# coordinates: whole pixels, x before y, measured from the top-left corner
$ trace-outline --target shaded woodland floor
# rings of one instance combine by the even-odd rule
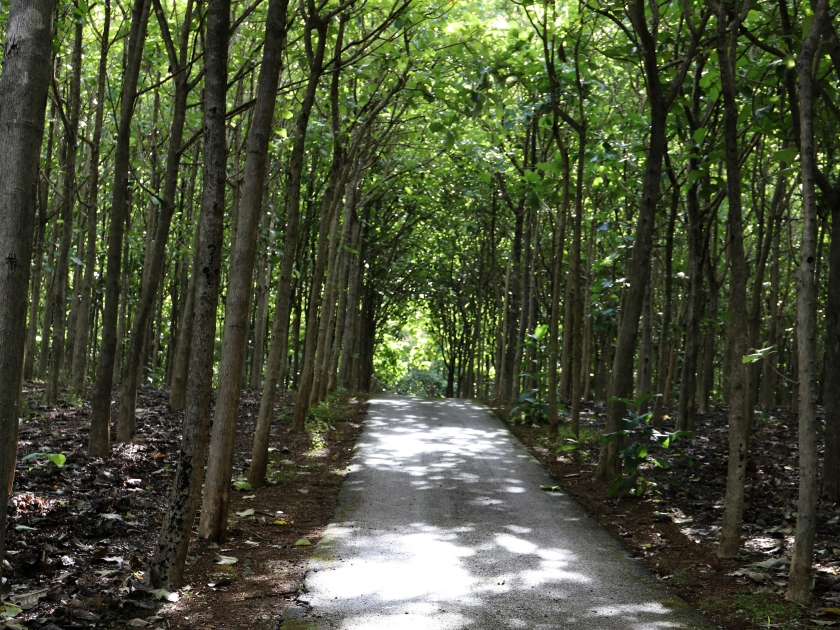
[[[28,384],[25,388],[27,412],[20,428],[19,454],[6,541],[8,581],[3,582],[3,599],[22,610],[11,620],[33,630],[140,627],[193,629],[276,628],[283,610],[291,605],[302,583],[310,553],[332,516],[336,498],[360,428],[365,406],[354,400],[318,410],[306,434],[294,434],[289,427],[292,405],[291,396],[279,397],[271,439],[269,483],[264,489],[235,491],[229,517],[229,536],[222,548],[193,546],[190,551],[184,589],[177,593],[150,590],[143,582],[143,572],[154,550],[179,443],[182,413],[168,411],[168,389],[142,388],[138,395],[138,437],[136,443],[117,445],[108,460],[86,458],[85,451],[90,411],[89,404],[67,404],[52,408],[41,404],[43,384]],[[243,392],[234,473],[245,477],[260,397],[258,389]],[[32,453],[63,454],[67,459],[60,468],[44,456],[21,461]],[[305,539],[313,545],[295,544]]]
[[[643,477],[663,485],[640,498],[626,497],[619,500],[604,494],[604,485],[591,479],[598,453],[596,437],[604,427],[605,405],[587,404],[581,418],[583,446],[577,450],[557,448],[546,440],[546,427],[509,423],[503,409],[493,409],[532,453],[547,467],[560,486],[573,497],[639,560],[682,597],[726,630],[744,630],[748,628],[809,628],[840,626],[840,507],[822,502],[818,509],[818,525],[815,543],[815,588],[812,608],[803,609],[783,600],[796,517],[798,477],[797,419],[784,409],[756,415],[750,446],[743,543],[740,558],[720,561],[715,554],[725,488],[728,443],[726,406],[712,406],[710,413],[698,417],[696,441],[678,441],[672,448],[693,461],[692,465],[663,470],[654,468],[642,471]],[[673,430],[673,420],[665,419],[665,430]]]
[[[318,411],[308,433],[299,435],[290,432],[291,396],[279,398],[272,438],[270,486],[235,493],[230,512],[230,538],[222,548],[192,548],[184,589],[176,594],[148,591],[142,574],[153,550],[179,443],[182,413],[168,411],[166,389],[142,388],[138,397],[138,442],[115,447],[110,460],[88,459],[84,452],[90,407],[75,400],[55,408],[42,405],[42,384],[26,385],[26,420],[21,424],[18,462],[6,544],[10,569],[2,597],[23,610],[12,620],[34,630],[105,627],[198,628],[275,628],[284,610],[296,603],[310,552],[332,517],[334,505],[364,414],[364,404],[355,401]],[[545,427],[509,423],[513,432],[551,472],[558,483],[634,555],[680,595],[726,630],[840,626],[840,507],[820,504],[815,559],[816,578],[814,606],[803,610],[783,600],[789,551],[796,519],[797,479],[796,418],[784,409],[757,416],[752,438],[742,557],[736,560],[718,561],[715,550],[725,484],[727,439],[726,407],[714,406],[709,414],[698,416],[698,439],[674,445],[693,466],[642,472],[660,488],[639,499],[606,497],[602,485],[589,479],[597,457],[596,436],[603,426],[605,407],[589,403],[582,414],[582,444],[578,449],[558,448],[547,441]],[[244,479],[259,402],[258,390],[243,392],[234,472]],[[23,458],[34,453],[64,454],[67,460],[59,468],[45,457]],[[314,544],[295,546],[303,538]]]

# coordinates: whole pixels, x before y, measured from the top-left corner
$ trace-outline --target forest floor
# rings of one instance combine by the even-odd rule
[[[25,385],[26,408],[20,428],[18,458],[13,493],[9,502],[5,566],[0,607],[0,627],[24,627],[33,630],[68,630],[72,628],[226,629],[276,629],[283,610],[293,605],[302,584],[309,556],[331,518],[339,489],[349,463],[365,411],[365,402],[347,398],[317,407],[305,434],[290,431],[291,396],[278,397],[276,416],[282,419],[272,427],[268,486],[234,492],[230,509],[228,537],[220,549],[217,545],[199,546],[194,536],[183,589],[175,593],[151,590],[144,582],[144,571],[153,553],[180,444],[181,413],[168,410],[168,390],[148,387],[138,391],[137,441],[114,446],[109,459],[89,459],[85,453],[91,406],[72,395],[58,408],[43,405],[43,384]],[[245,480],[260,399],[258,390],[243,391],[234,469],[235,478]]]
[[[570,432],[553,445],[546,439],[546,428],[509,422],[506,409],[493,409],[536,458],[544,464],[560,486],[670,588],[725,630],[741,630],[756,628],[797,628],[840,627],[840,506],[820,503],[815,548],[815,587],[812,607],[802,608],[784,600],[795,523],[798,482],[797,419],[786,409],[756,415],[750,446],[743,541],[739,558],[721,561],[715,554],[724,498],[728,444],[726,406],[712,406],[709,414],[698,415],[696,440],[678,439],[669,450],[682,454],[674,459],[693,462],[665,470],[652,467],[640,471],[647,480],[658,485],[639,498],[606,496],[604,485],[591,478],[598,457],[597,439],[605,423],[605,405],[588,403],[582,410],[580,443],[569,442]],[[666,419],[663,430],[673,430],[673,420]]]

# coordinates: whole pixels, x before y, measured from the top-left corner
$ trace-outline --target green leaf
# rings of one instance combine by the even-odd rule
[[[698,128],[693,134],[693,138],[696,144],[700,145],[703,141],[707,133],[707,128]]]
[[[66,456],[62,454],[55,454],[45,453],[45,456],[57,467],[63,467],[66,461]]]
[[[294,546],[298,547],[307,546],[311,546],[311,542],[307,539],[306,538],[302,538],[300,539],[294,543]]]
[[[773,154],[773,159],[782,163],[791,164],[795,159],[799,152],[795,145],[782,150],[778,151]]]
[[[71,256],[71,261],[77,265],[83,266],[81,265],[85,264],[79,258],[75,256]]]
[[[0,617],[5,618],[12,618],[21,613],[22,609],[9,603],[4,603],[6,604],[0,605]]]
[[[233,485],[237,490],[244,491],[252,490],[253,489],[252,485],[247,482],[243,481],[236,481]]]
[[[534,332],[534,336],[537,340],[541,340],[545,336],[549,329],[548,325],[542,324],[544,325],[539,325],[535,328]]]

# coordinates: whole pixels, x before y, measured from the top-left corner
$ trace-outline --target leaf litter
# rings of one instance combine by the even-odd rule
[[[677,450],[694,464],[665,470],[653,468],[640,471],[645,478],[660,485],[642,497],[617,500],[604,494],[602,485],[588,476],[597,462],[598,447],[587,443],[580,453],[557,452],[546,443],[546,427],[508,423],[505,410],[495,410],[527,448],[549,469],[558,486],[546,485],[543,490],[563,490],[574,498],[636,557],[681,597],[704,612],[724,630],[742,630],[766,626],[766,619],[753,621],[745,611],[732,603],[742,595],[749,597],[763,596],[780,605],[790,606],[784,599],[797,514],[798,474],[797,418],[784,407],[767,412],[757,411],[751,436],[745,488],[746,501],[740,558],[722,561],[716,557],[725,488],[728,445],[727,406],[712,404],[709,413],[697,416],[697,440],[681,442]],[[840,610],[840,506],[821,502],[818,508],[818,524],[815,542],[813,607],[801,611],[802,619],[778,627],[805,628],[834,623],[833,613],[817,614],[819,610]],[[584,403],[581,419],[583,430],[600,431],[604,425],[606,409],[602,403]],[[673,430],[674,419],[666,417],[663,430]],[[824,413],[820,408],[819,420],[824,423]],[[819,449],[823,450],[821,427]]]
[[[287,424],[276,420],[272,428],[268,485],[249,494],[233,492],[227,546],[236,551],[237,564],[213,565],[214,557],[224,555],[193,541],[187,561],[186,586],[179,591],[151,590],[146,581],[146,566],[152,555],[180,445],[182,414],[168,409],[168,389],[143,386],[138,393],[137,440],[132,444],[114,444],[107,459],[87,458],[86,446],[91,408],[89,403],[44,406],[42,383],[27,383],[24,388],[27,413],[20,425],[18,455],[13,492],[9,499],[5,565],[0,606],[0,628],[60,629],[82,628],[179,627],[183,630],[230,627],[243,618],[255,619],[252,627],[274,628],[283,608],[295,603],[311,548],[302,551],[294,542],[304,537],[316,543],[332,516],[334,502],[361,425],[365,404],[353,401],[346,406],[348,417],[321,436],[324,447],[314,450],[310,436],[293,434]],[[260,398],[259,390],[243,391],[235,460],[235,479],[244,480]],[[292,462],[309,476],[280,475],[280,458]],[[274,417],[288,417],[293,399],[279,395]],[[267,516],[241,503],[258,499]],[[244,595],[224,587],[234,583],[246,590]],[[231,572],[212,579],[213,567]],[[311,494],[296,493],[305,485]],[[288,527],[272,527],[277,519]]]

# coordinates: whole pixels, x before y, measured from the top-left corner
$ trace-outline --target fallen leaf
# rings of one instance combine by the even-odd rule
[[[232,485],[238,490],[244,491],[251,490],[253,489],[252,485],[245,481],[237,481]]]
[[[134,618],[127,622],[128,627],[145,627],[150,625],[150,623],[142,619],[138,618]]]
[[[9,603],[0,606],[0,617],[5,618],[10,618],[14,617],[22,612],[21,608]]]
[[[306,538],[302,538],[300,539],[294,543],[294,546],[310,546],[311,542],[307,539]]]
[[[255,514],[255,509],[251,508],[239,512],[235,512],[236,516],[244,518],[245,517],[251,516]]]
[[[29,610],[37,606],[38,602],[47,595],[49,589],[43,589],[35,591],[14,595],[9,598],[12,603],[24,610]]]
[[[105,513],[107,514],[102,514],[101,513],[100,518],[107,520],[122,521],[123,517],[119,514],[113,513]]]
[[[181,596],[176,592],[171,592],[165,589],[156,589],[149,591],[152,594],[153,600],[160,600],[162,599],[171,602],[177,602]]]
[[[245,540],[244,544],[255,547],[259,545],[261,543],[253,541],[249,540]]]
[[[238,559],[232,556],[216,555],[214,559],[214,563],[218,565],[230,565],[238,563]]]
[[[288,525],[293,524],[289,521],[287,521],[282,519],[278,519],[273,522],[274,525]]]
[[[230,585],[232,582],[231,578],[227,577],[223,577],[208,583],[208,586],[212,588],[221,588],[219,587]]]
[[[16,531],[37,531],[37,529],[36,528],[23,525],[16,525],[15,528]]]
[[[540,488],[541,490],[550,491],[560,491],[563,489],[559,486],[545,485],[541,485]]]
[[[840,616],[840,608],[826,608],[821,610],[820,610],[818,614],[821,615],[829,615]]]

